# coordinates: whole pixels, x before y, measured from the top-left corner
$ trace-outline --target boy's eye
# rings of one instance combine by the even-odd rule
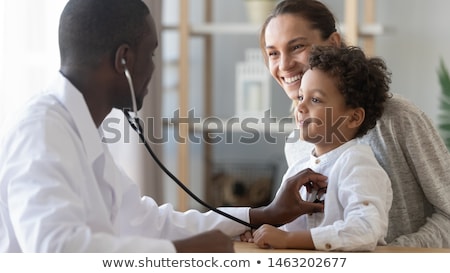
[[[303,95],[299,95],[298,98],[299,101],[303,101]]]
[[[315,102],[319,102],[319,99],[315,98],[312,98],[312,101]]]

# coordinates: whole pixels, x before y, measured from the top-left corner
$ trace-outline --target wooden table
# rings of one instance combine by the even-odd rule
[[[320,252],[316,251],[293,249],[261,249],[256,245],[252,243],[240,242],[238,241],[234,243],[235,251],[237,253],[293,253],[310,252],[308,253],[315,252]],[[383,246],[379,246],[372,252],[377,253],[450,253],[450,249],[442,248],[415,248],[405,247]]]

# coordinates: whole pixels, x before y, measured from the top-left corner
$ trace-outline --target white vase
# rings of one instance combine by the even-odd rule
[[[276,0],[271,1],[269,0],[245,0],[248,18],[250,23],[255,24],[262,24],[273,9],[276,5]]]

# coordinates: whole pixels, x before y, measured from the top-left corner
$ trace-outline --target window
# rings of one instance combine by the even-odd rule
[[[42,0],[38,1],[32,0],[21,1],[13,0],[2,0],[0,6],[0,54],[0,128],[4,125],[6,117],[12,113],[29,98],[44,88],[59,68],[59,56],[57,28],[60,14],[67,0]]]

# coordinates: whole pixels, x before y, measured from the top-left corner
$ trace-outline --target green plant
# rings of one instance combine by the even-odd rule
[[[438,76],[441,87],[440,106],[440,111],[438,119],[438,127],[441,135],[448,149],[450,150],[450,77],[447,69],[443,60],[441,58],[440,65],[438,71]]]

